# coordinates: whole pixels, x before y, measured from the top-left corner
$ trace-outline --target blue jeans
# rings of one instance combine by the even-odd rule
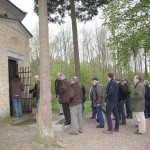
[[[15,98],[11,101],[13,101],[13,106],[15,109],[16,117],[22,116],[22,112],[21,103],[21,99],[19,98]]]
[[[113,129],[111,115],[113,112],[115,119],[115,129],[119,129],[119,120],[118,109],[117,104],[113,104],[107,103],[106,106],[106,115],[105,113],[108,127],[108,131],[113,131]]]
[[[132,118],[131,104],[130,101],[130,96],[127,96],[126,99],[126,103],[125,101],[126,107],[126,111],[127,117],[131,117]]]
[[[145,110],[144,111],[146,119],[148,117],[150,117],[150,99],[145,99]]]
[[[98,107],[95,107],[98,119],[101,126],[104,126],[104,120],[102,112],[102,110],[101,106],[96,106]]]

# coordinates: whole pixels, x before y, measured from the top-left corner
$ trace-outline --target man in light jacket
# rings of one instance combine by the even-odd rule
[[[140,81],[142,81],[141,77],[137,76],[135,76],[133,80],[134,80],[135,87],[134,90],[133,95],[131,99],[131,106],[133,111],[135,111],[135,115],[138,122],[138,130],[134,133],[137,134],[145,134],[146,132],[146,122],[144,112],[144,105],[145,107],[144,103],[145,91],[144,84]]]

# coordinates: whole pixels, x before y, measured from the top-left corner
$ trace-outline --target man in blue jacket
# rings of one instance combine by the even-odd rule
[[[117,105],[118,101],[118,85],[115,79],[114,78],[114,74],[112,73],[108,73],[108,75],[107,76],[109,81],[106,89],[106,119],[108,127],[108,130],[103,132],[107,134],[111,134],[114,132],[112,131],[119,132],[119,118]],[[112,112],[115,118],[115,126],[113,130],[113,128],[111,116]]]

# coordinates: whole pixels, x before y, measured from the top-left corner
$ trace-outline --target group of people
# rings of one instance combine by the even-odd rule
[[[146,79],[143,84],[142,80],[140,76],[135,76],[133,80],[135,85],[134,90],[130,98],[131,92],[129,82],[127,79],[119,80],[121,79],[115,79],[113,73],[107,73],[108,82],[106,90],[106,95],[104,96],[103,86],[99,83],[99,79],[95,77],[91,79],[92,85],[90,92],[90,98],[92,105],[92,115],[91,119],[96,118],[99,123],[95,128],[105,128],[105,123],[103,114],[105,114],[107,124],[108,128],[104,133],[108,134],[112,134],[114,132],[119,132],[119,125],[126,125],[126,118],[132,119],[132,111],[134,111],[138,124],[137,126],[138,128],[135,133],[138,134],[146,134],[146,122],[145,118],[150,117],[150,88],[149,83]],[[57,78],[55,82],[55,87],[56,97],[59,104],[59,108],[60,110],[59,115],[64,115],[65,120],[64,125],[68,125],[72,124],[73,130],[70,134],[73,135],[78,135],[79,133],[83,133],[83,113],[84,109],[85,95],[86,91],[84,86],[80,84],[78,77],[74,76],[71,80],[71,84],[67,79],[65,75],[61,73],[57,73]],[[22,116],[21,101],[21,93],[24,89],[18,75],[16,75],[14,80],[11,81],[10,88],[13,105],[15,109],[16,117]],[[40,86],[39,75],[34,75],[35,83],[34,89],[30,90],[30,93],[33,93],[33,97],[35,97],[37,102],[37,108],[39,108],[40,98]],[[112,123],[112,113],[115,121],[114,129]],[[124,106],[126,103],[126,111],[127,115],[125,115]],[[103,109],[102,105],[106,105],[106,110]]]
[[[59,115],[60,115],[64,114],[65,120],[64,124],[67,125],[73,124],[72,125],[73,131],[69,134],[74,135],[78,135],[79,133],[83,133],[83,117],[82,113],[83,109],[82,102],[84,98],[84,95],[82,85],[79,84],[79,80],[78,77],[74,76],[71,80],[71,84],[70,84],[65,75],[61,73],[57,73],[57,78],[55,82],[55,87],[56,97],[58,101],[60,110]]]
[[[149,83],[146,79],[143,84],[140,76],[135,76],[133,80],[135,85],[134,90],[130,98],[131,92],[129,82],[127,79],[119,80],[121,79],[115,79],[113,73],[108,73],[107,77],[109,82],[108,82],[106,90],[106,96],[104,96],[103,91],[102,85],[99,84],[98,79],[99,78],[92,78],[92,85],[93,85],[90,90],[90,97],[92,104],[92,116],[90,119],[95,119],[97,114],[97,120],[100,124],[95,127],[98,128],[104,128],[105,124],[103,115],[102,111],[103,112],[105,113],[106,121],[109,129],[103,132],[107,134],[112,134],[114,130],[114,132],[119,132],[119,126],[122,125],[126,125],[126,118],[131,119],[132,119],[132,111],[134,111],[138,124],[137,126],[138,128],[135,133],[136,134],[145,134],[146,132],[146,122],[145,118],[150,117],[149,113],[150,111],[150,90]],[[115,125],[113,129],[112,120],[112,113],[115,121]],[[102,105],[103,107],[103,102],[105,102],[106,108],[106,110],[103,110]],[[126,102],[126,111],[127,115],[125,115],[124,106]]]

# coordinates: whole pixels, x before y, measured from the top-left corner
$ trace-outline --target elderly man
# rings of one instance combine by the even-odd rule
[[[92,78],[91,81],[92,79],[92,84],[93,86],[91,90],[90,97],[91,100],[93,105],[94,106],[92,106],[94,110],[95,108],[95,111],[98,117],[98,120],[100,124],[95,127],[98,128],[104,128],[104,120],[102,112],[102,105],[101,107],[103,100],[103,91],[102,87],[98,82],[98,78]]]
[[[39,103],[40,93],[40,82],[39,81],[40,77],[37,75],[35,75],[34,78],[35,82],[34,89],[29,90],[30,93],[33,93],[33,98],[35,98],[37,106],[38,109],[39,107],[39,105],[40,101]]]
[[[70,97],[69,95],[71,87],[71,86],[68,80],[67,81],[67,77],[63,74],[61,76],[61,81],[62,83],[59,90],[59,103],[62,104],[64,116],[65,116],[65,120],[64,124],[66,125],[70,125],[71,123],[70,111],[68,102],[69,102]]]
[[[144,103],[145,91],[144,84],[140,81],[142,81],[141,77],[137,76],[135,76],[133,80],[134,80],[135,87],[134,89],[132,99],[131,97],[132,110],[135,111],[135,115],[138,122],[138,130],[134,133],[137,134],[145,134],[146,132],[146,122],[144,112]]]
[[[56,97],[58,102],[59,108],[59,115],[63,115],[62,103],[61,105],[59,102],[59,92],[62,82],[61,84],[61,79],[62,73],[58,72],[60,73],[57,73],[57,79],[55,81],[55,89]]]
[[[79,84],[78,81],[79,83],[78,77],[75,76],[73,77],[71,83],[72,81],[71,87],[73,91],[72,94],[73,92],[73,96],[69,99],[69,103],[71,115],[71,119],[73,130],[70,134],[73,135],[78,135],[79,133],[83,133],[83,123],[82,108],[82,103],[83,93],[82,88]]]

